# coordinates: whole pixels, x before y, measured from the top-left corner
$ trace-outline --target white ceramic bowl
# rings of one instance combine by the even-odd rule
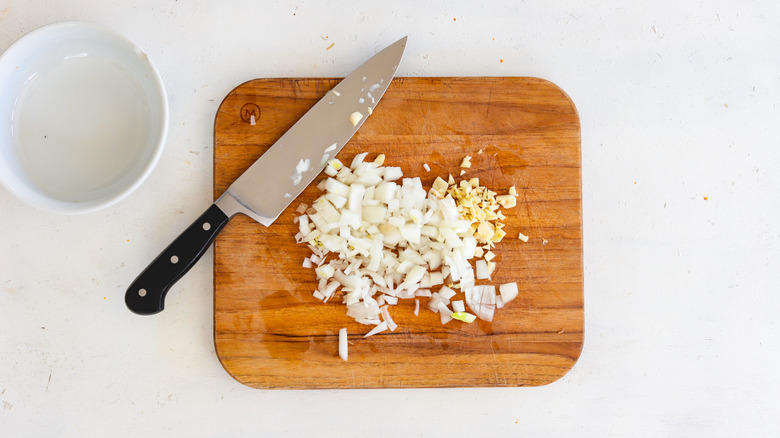
[[[146,179],[160,159],[167,132],[168,110],[166,93],[158,72],[146,54],[135,44],[116,32],[91,23],[67,22],[45,26],[22,37],[0,56],[0,181],[8,190],[27,203],[45,210],[69,214],[91,212],[111,205],[126,197]]]

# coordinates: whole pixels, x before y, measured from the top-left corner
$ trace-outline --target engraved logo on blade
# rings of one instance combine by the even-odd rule
[[[252,103],[246,103],[241,107],[240,112],[240,116],[241,120],[247,123],[254,125],[260,116],[261,110],[256,104]]]

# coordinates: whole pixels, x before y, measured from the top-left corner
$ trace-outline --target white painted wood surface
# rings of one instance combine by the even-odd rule
[[[149,180],[134,195],[108,210],[84,216],[55,216],[27,207],[5,190],[0,190],[0,432],[4,436],[489,436],[631,436],[648,437],[777,436],[780,432],[779,321],[780,172],[780,11],[775,2],[662,1],[634,6],[608,1],[516,2],[345,2],[73,1],[7,0],[0,2],[0,51],[34,28],[56,21],[81,20],[108,25],[139,43],[157,64],[169,92],[171,123],[165,155]],[[409,47],[399,73],[403,76],[470,75],[538,76],[555,82],[571,95],[582,118],[585,261],[585,348],[578,364],[561,381],[539,388],[431,390],[259,391],[237,384],[221,369],[213,350],[211,252],[169,293],[165,312],[151,318],[132,315],[123,303],[124,289],[157,252],[212,201],[212,127],[216,109],[226,93],[241,82],[258,77],[343,75],[384,45],[408,33]]]

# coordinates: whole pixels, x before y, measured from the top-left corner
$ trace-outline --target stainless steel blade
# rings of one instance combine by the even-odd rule
[[[299,195],[351,138],[371,113],[393,79],[405,49],[407,37],[404,37],[381,51],[355,70],[330,91],[233,183],[216,203],[229,216],[240,212],[248,215],[268,227],[295,198]]]

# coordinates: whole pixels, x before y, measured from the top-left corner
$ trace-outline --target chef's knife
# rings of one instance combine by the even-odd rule
[[[306,114],[254,163],[193,223],[186,229],[135,279],[126,292],[125,301],[130,310],[139,314],[154,314],[163,310],[165,296],[170,287],[188,271],[201,257],[221,230],[235,214],[242,213],[268,227],[324,168],[362,125],[388,87],[396,72],[408,39],[404,37],[375,55],[345,78],[309,110]]]

